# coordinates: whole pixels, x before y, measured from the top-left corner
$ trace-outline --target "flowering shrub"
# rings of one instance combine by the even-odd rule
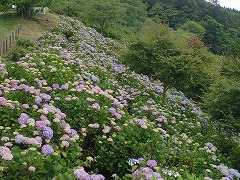
[[[26,179],[97,179],[125,177],[131,179],[174,179],[182,175],[184,179],[187,172],[202,176],[218,179],[224,176],[220,163],[227,163],[214,145],[207,137],[209,126],[204,113],[190,100],[181,93],[175,90],[168,93],[167,101],[164,105],[161,100],[163,89],[161,84],[151,82],[149,78],[130,71],[124,65],[119,64],[114,52],[117,45],[113,40],[105,38],[93,29],[86,27],[81,23],[63,16],[63,22],[49,33],[39,38],[37,43],[40,49],[30,52],[16,62],[0,63],[0,178],[15,179],[19,177]],[[226,166],[229,172],[228,176],[239,178],[239,172]],[[142,157],[128,165],[128,159],[133,157]]]

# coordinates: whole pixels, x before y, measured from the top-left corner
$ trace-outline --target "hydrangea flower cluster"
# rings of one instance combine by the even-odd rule
[[[84,167],[79,167],[78,169],[74,170],[74,176],[79,180],[105,180],[105,177],[103,175],[99,174],[91,174],[91,175],[87,173],[84,169]]]
[[[4,146],[0,146],[0,155],[2,160],[4,160],[9,161],[13,159],[13,156],[10,149],[8,147]]]
[[[159,173],[155,172],[150,168],[146,167],[142,168],[139,169],[141,170],[137,170],[133,172],[132,177],[134,180],[138,180],[143,179],[150,180],[154,178],[155,179],[160,180],[164,180]]]
[[[42,154],[46,156],[47,156],[53,153],[54,151],[54,150],[51,145],[47,144],[45,145],[43,145],[42,148]]]
[[[212,165],[213,168],[215,168],[220,171],[223,176],[223,179],[226,180],[231,180],[235,178],[240,179],[240,174],[237,170],[230,168],[229,168],[222,163],[220,165],[216,166],[217,165]]]
[[[177,172],[170,170],[164,169],[162,170],[163,174],[165,174],[169,176],[175,177],[175,178],[181,175]]]
[[[157,164],[156,160],[148,160],[147,162],[147,166],[152,167],[150,168],[154,168],[158,165]]]

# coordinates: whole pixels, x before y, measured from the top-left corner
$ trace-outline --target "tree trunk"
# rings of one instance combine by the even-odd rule
[[[164,86],[163,87],[163,99],[162,100],[164,105],[166,103],[167,95],[166,93],[169,88]]]

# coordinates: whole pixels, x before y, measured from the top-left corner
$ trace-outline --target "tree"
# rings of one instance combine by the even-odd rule
[[[226,52],[228,44],[226,43],[227,41],[227,33],[224,32],[224,26],[209,16],[206,16],[205,21],[202,22],[203,27],[206,29],[206,33],[204,34],[203,41],[206,44],[211,46],[210,49],[214,54],[223,54]]]
[[[17,11],[20,15],[21,14],[26,17],[31,18],[34,13],[34,9],[33,8],[37,6],[43,7],[45,6],[49,6],[51,4],[51,0],[8,0],[4,0],[0,2],[1,7],[2,5],[2,10],[8,11],[7,10],[11,9],[11,5],[14,4],[17,6]]]
[[[226,130],[229,130],[231,133],[236,132],[240,133],[240,113],[239,109],[240,105],[240,82],[235,79],[222,78],[218,78],[220,79],[214,83],[211,87],[209,92],[204,98],[204,105],[208,112],[212,117],[213,120],[217,122],[220,126]]]
[[[238,38],[239,39],[235,39],[235,41],[233,41],[230,45],[230,46],[229,50],[227,54],[228,56],[232,56],[234,58],[238,59],[239,62],[240,60],[240,39]],[[239,67],[240,69],[240,66]]]
[[[127,25],[127,26],[131,26],[139,28],[142,24],[147,18],[147,13],[146,8],[147,10],[147,5],[141,2],[143,1],[139,0],[120,0],[120,2],[124,3],[126,10],[124,14],[124,16],[123,23]]]
[[[219,5],[220,5],[220,4],[219,0],[209,0],[209,2],[216,6]]]
[[[136,42],[130,44],[129,49],[125,52],[123,52],[122,57],[123,62],[127,64],[131,69],[138,73],[142,74],[147,75],[156,80],[160,80],[164,86],[163,95],[163,102],[167,101],[166,100],[166,93],[169,88],[174,87],[185,92],[191,93],[197,100],[202,95],[205,90],[209,85],[210,81],[207,72],[205,72],[204,65],[205,65],[200,56],[198,56],[194,49],[188,46],[187,42],[176,36],[173,30],[164,25],[155,23],[151,23],[144,27],[139,35],[140,39]]]
[[[161,2],[157,3],[150,9],[152,10],[149,10],[149,16],[153,18],[156,18],[165,23],[170,23],[170,25],[173,24],[171,20],[175,19],[177,19],[175,18],[179,16],[179,11],[178,11],[170,5],[163,3],[159,3]]]
[[[99,28],[102,35],[106,29],[112,24],[116,23],[123,18],[124,13],[126,10],[123,3],[122,3],[118,0],[87,0],[89,1],[85,1],[84,3],[85,9],[84,7],[83,12],[85,16],[84,18],[86,21],[94,23],[99,26]]]
[[[202,27],[199,23],[192,21],[187,21],[187,22],[180,26],[180,30],[181,29],[194,34],[200,39],[203,37],[206,31],[205,28]]]

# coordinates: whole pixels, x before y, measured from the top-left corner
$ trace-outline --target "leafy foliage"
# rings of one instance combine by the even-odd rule
[[[125,53],[123,53],[123,61],[129,65],[132,69],[138,73],[141,73],[149,76],[156,80],[157,79],[161,81],[165,89],[164,92],[169,88],[174,87],[180,90],[183,90],[186,94],[195,99],[199,99],[202,95],[207,89],[211,80],[211,78],[205,70],[204,66],[211,63],[211,61],[204,59],[200,56],[201,53],[205,53],[204,47],[199,40],[199,44],[188,41],[177,37],[176,33],[164,25],[154,23],[152,24],[148,24],[147,27],[143,28],[143,33],[139,35],[141,37],[141,40],[137,42],[130,45],[129,50]],[[196,54],[197,49],[202,49],[197,53]]]

